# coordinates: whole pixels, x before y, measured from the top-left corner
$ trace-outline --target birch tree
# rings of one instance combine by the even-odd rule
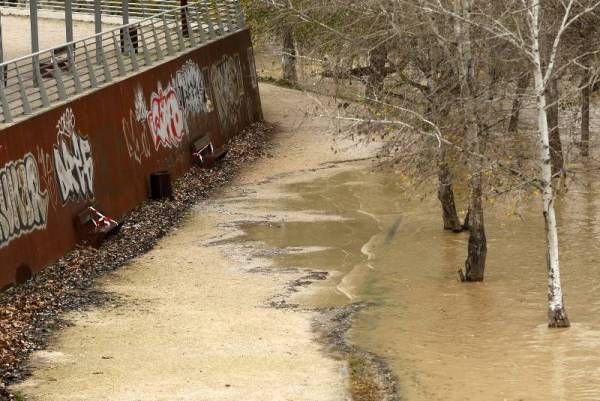
[[[524,11],[525,29],[516,31],[509,30],[501,21],[491,20],[489,28],[506,38],[529,59],[534,82],[538,124],[540,176],[539,180],[543,201],[543,215],[545,222],[548,277],[548,327],[566,327],[570,325],[565,306],[561,282],[559,252],[559,242],[555,203],[555,191],[554,184],[557,173],[553,171],[551,150],[551,128],[548,122],[548,110],[550,106],[547,95],[554,90],[550,87],[556,83],[557,65],[561,43],[570,27],[582,17],[598,8],[600,2],[596,1],[583,2],[572,0],[561,2],[557,4],[559,25],[555,32],[550,36],[542,31],[541,14],[546,11],[549,3],[536,0],[521,0]],[[542,53],[542,40],[544,34],[548,41],[547,60]],[[577,58],[567,63],[576,62]],[[524,30],[527,36],[522,35]]]
[[[542,57],[540,47],[540,15],[542,4],[537,0],[531,0],[526,2],[527,10],[527,19],[530,31],[530,55],[536,93],[536,101],[538,117],[538,125],[540,145],[539,147],[541,167],[541,179],[543,202],[543,215],[545,220],[548,273],[548,327],[566,327],[570,325],[567,315],[564,302],[560,275],[559,244],[555,206],[555,201],[550,146],[550,132],[547,115],[547,89],[553,74],[556,60],[558,47],[563,33],[571,20],[570,12],[574,1],[570,1],[566,7],[561,25],[552,45],[546,70],[542,69]]]
[[[566,311],[561,283],[559,253],[559,243],[555,204],[554,180],[558,172],[553,173],[551,141],[551,128],[548,122],[548,110],[553,105],[548,102],[549,93],[553,91],[552,85],[556,84],[559,50],[565,35],[573,25],[584,16],[595,11],[600,4],[598,1],[579,1],[571,0],[559,2],[532,0],[520,0],[520,3],[506,2],[498,14],[480,12],[478,21],[469,20],[447,8],[438,1],[428,3],[428,10],[440,13],[451,14],[456,18],[485,30],[510,43],[517,52],[523,55],[529,64],[534,83],[537,116],[539,175],[538,183],[541,191],[543,202],[543,215],[545,223],[548,278],[548,327],[568,327],[570,323]],[[551,15],[558,20],[558,27],[552,32],[543,32],[542,14]],[[547,40],[546,56],[542,52],[542,40]],[[563,68],[578,61],[577,57],[560,66]]]

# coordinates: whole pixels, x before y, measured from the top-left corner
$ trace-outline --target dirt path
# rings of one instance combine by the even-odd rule
[[[267,262],[245,254],[240,249],[224,246],[209,246],[216,240],[235,235],[235,221],[242,219],[261,219],[274,217],[273,211],[254,210],[245,203],[243,197],[277,196],[277,181],[285,176],[289,179],[305,178],[311,174],[321,174],[322,163],[333,160],[364,156],[366,151],[352,150],[335,155],[330,151],[333,142],[324,122],[305,118],[304,113],[314,101],[298,92],[265,85],[261,87],[265,120],[278,123],[281,129],[275,138],[272,157],[262,160],[239,176],[235,184],[214,199],[198,205],[180,227],[161,241],[155,249],[104,280],[103,288],[117,294],[124,300],[123,305],[72,314],[69,318],[74,324],[58,334],[47,350],[36,353],[32,359],[33,377],[13,388],[30,400],[124,400],[347,400],[347,363],[328,357],[316,342],[311,326],[314,312],[267,307],[268,301],[282,292],[288,282],[303,276],[303,272],[278,272],[262,270]]]

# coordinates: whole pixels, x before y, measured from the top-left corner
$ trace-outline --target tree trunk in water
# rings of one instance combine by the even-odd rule
[[[540,2],[533,4],[532,11],[532,23],[531,28],[533,63],[533,70],[536,92],[540,146],[540,160],[542,169],[543,195],[543,214],[545,221],[547,253],[548,279],[548,327],[566,327],[570,325],[565,309],[560,277],[559,248],[556,219],[554,204],[554,196],[552,176],[552,166],[550,142],[550,134],[546,109],[547,103],[542,68],[542,62],[539,43],[539,22]]]
[[[465,215],[462,227],[462,230],[465,231],[469,230],[469,224],[471,212],[470,205]]]
[[[513,133],[517,132],[520,114],[520,112],[522,105],[522,99],[529,85],[530,79],[530,74],[527,73],[521,76],[517,83],[516,91],[512,106],[511,116],[509,121],[508,132]]]
[[[484,274],[487,251],[487,244],[485,232],[482,197],[482,190],[481,173],[478,172],[473,174],[469,182],[470,190],[469,220],[468,225],[469,231],[468,254],[465,264],[464,281],[475,282],[484,280]]]
[[[469,183],[470,195],[468,217],[469,235],[468,254],[465,263],[465,272],[459,271],[462,281],[483,281],[487,249],[484,222],[482,196],[482,186],[481,165],[470,156],[469,161],[469,168],[471,176]],[[465,135],[468,148],[473,154],[478,154],[481,149],[481,142],[480,118],[477,107],[477,98],[471,90],[476,87],[475,70],[476,70],[471,45],[472,38],[469,24],[463,23],[460,19],[456,19],[454,28],[460,57],[461,94],[464,102],[465,123]],[[473,0],[455,0],[455,8],[468,21],[473,5]]]
[[[547,114],[548,126],[550,131],[549,136],[550,151],[551,157],[552,173],[553,177],[561,175],[564,169],[564,164],[562,146],[559,127],[559,100],[558,79],[551,79],[548,85],[547,96],[548,105]]]
[[[386,45],[382,44],[373,49],[369,54],[369,63],[370,71],[366,81],[365,96],[367,99],[380,100],[383,92],[384,80],[386,75],[385,68],[388,56],[388,50]]]
[[[581,102],[581,137],[580,141],[581,151],[581,155],[585,157],[589,156],[590,125],[590,98],[591,94],[590,79],[590,72],[587,67],[584,71],[582,79]]]
[[[444,228],[446,230],[450,230],[454,232],[462,232],[462,227],[456,209],[452,184],[452,179],[449,167],[445,155],[444,146],[442,145],[440,152],[440,157],[438,169],[438,198],[442,207],[442,213]]]
[[[296,49],[294,41],[294,37],[292,29],[287,25],[285,25],[282,30],[283,47],[282,50],[282,67],[283,79],[290,82],[297,82],[297,71],[296,67],[297,55]]]

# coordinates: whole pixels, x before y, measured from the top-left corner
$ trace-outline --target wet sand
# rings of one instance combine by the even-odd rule
[[[272,156],[248,168],[233,185],[209,201],[199,204],[180,227],[162,240],[156,248],[103,280],[101,288],[116,294],[122,301],[120,305],[71,314],[72,326],[59,332],[46,349],[32,356],[32,378],[12,388],[33,400],[347,400],[347,363],[328,354],[317,341],[311,325],[316,313],[300,308],[270,307],[284,302],[291,283],[305,276],[307,272],[300,269],[272,269],[272,262],[256,253],[257,246],[241,247],[223,240],[239,235],[239,221],[260,221],[276,224],[281,220],[338,219],[309,211],[278,213],[269,208],[251,207],[238,198],[269,200],[280,197],[277,188],[284,180],[299,181],[321,176],[352,167],[348,165],[328,165],[331,161],[368,156],[372,151],[333,141],[326,122],[305,117],[303,112],[315,102],[299,92],[263,85],[261,89],[265,119],[279,124],[281,130],[274,139]],[[332,146],[344,151],[333,154]]]

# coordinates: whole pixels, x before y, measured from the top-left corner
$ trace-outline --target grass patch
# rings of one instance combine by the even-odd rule
[[[15,401],[26,401],[26,398],[22,393],[18,392],[13,392],[12,394],[14,398]]]
[[[350,372],[350,388],[352,400],[359,401],[379,401],[383,398],[380,392],[380,387],[375,378],[373,367],[368,359],[358,353],[352,353],[348,360]]]

